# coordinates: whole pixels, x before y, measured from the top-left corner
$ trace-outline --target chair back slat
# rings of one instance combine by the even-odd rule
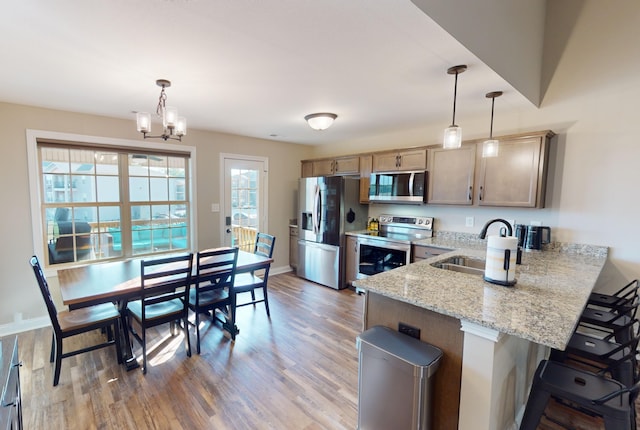
[[[226,248],[224,249],[217,249],[198,252],[196,260],[197,264],[196,268],[198,281],[196,287],[199,293],[224,288],[228,288],[232,286],[234,282],[238,256],[238,248]]]
[[[256,237],[256,243],[254,253],[265,257],[272,258],[274,249],[275,242],[276,238],[274,236],[264,233],[259,232]]]
[[[61,333],[61,328],[58,321],[58,312],[49,289],[47,280],[43,272],[37,256],[33,255],[30,260],[30,263],[32,267],[49,314],[51,322],[56,333]]]
[[[189,292],[188,292],[191,281],[192,268],[193,262],[193,254],[189,253],[183,255],[158,259],[141,261],[141,291],[142,309],[143,319],[145,314],[145,308],[150,305],[171,300],[178,298],[185,302],[185,308]]]

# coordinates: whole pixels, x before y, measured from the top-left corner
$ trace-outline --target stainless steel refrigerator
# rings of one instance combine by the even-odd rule
[[[362,230],[366,228],[368,210],[366,205],[359,204],[359,179],[347,177],[324,177],[301,178],[299,183],[298,250],[298,260],[297,275],[314,282],[336,289],[345,288],[344,239],[344,232]]]

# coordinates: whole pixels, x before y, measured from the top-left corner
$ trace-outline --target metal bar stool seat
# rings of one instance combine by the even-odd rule
[[[542,360],[538,366],[534,376],[533,383],[527,403],[520,430],[535,430],[539,423],[551,396],[579,411],[601,416],[607,430],[635,430],[635,414],[634,401],[640,388],[638,383],[629,388],[625,387],[622,383],[590,372],[574,368],[565,364],[546,360]]]

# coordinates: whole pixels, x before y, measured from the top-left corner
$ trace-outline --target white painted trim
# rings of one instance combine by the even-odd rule
[[[225,222],[225,160],[228,159],[242,160],[263,163],[264,168],[262,178],[263,198],[261,202],[264,210],[262,212],[264,215],[261,223],[265,232],[268,232],[268,219],[269,209],[268,205],[269,199],[268,197],[269,161],[268,157],[247,155],[228,153],[220,153],[219,157],[220,187],[219,197],[220,211],[220,235],[221,245],[223,245],[225,240],[225,231],[226,227]]]
[[[196,164],[196,148],[193,146],[146,140],[141,141],[57,132],[41,130],[26,129],[26,137],[31,214],[33,249],[35,254],[41,261],[45,261],[44,256],[45,250],[41,238],[43,237],[40,204],[40,187],[37,150],[37,139],[58,140],[80,145],[87,143],[107,147],[123,147],[144,150],[155,150],[187,153],[190,155],[189,174],[191,214],[190,222],[191,228],[191,239],[192,249],[198,249],[197,234],[198,229],[197,225]],[[48,268],[44,270],[46,276],[57,276],[57,269]],[[71,265],[64,265],[65,268]]]
[[[33,330],[44,327],[51,326],[51,322],[48,316],[42,316],[36,318],[0,325],[0,337],[28,331]]]
[[[461,329],[463,332],[473,334],[479,337],[489,340],[493,342],[498,342],[504,335],[504,334],[496,330],[479,325],[479,324],[464,320],[461,320]]]

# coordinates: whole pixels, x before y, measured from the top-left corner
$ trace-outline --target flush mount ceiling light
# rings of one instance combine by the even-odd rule
[[[486,98],[492,98],[491,117],[490,134],[488,140],[484,141],[482,153],[482,157],[494,157],[498,156],[499,144],[499,140],[493,139],[492,134],[493,127],[494,111],[495,98],[500,96],[504,93],[501,91],[495,91],[486,94]]]
[[[456,103],[458,74],[463,73],[467,68],[466,64],[450,67],[447,71],[448,74],[455,74],[454,94],[453,109],[453,118],[452,123],[449,127],[445,129],[444,134],[443,148],[450,149],[460,148],[462,140],[462,128],[455,124]]]
[[[161,91],[156,111],[157,116],[162,118],[164,130],[162,134],[154,136],[147,134],[151,132],[151,117],[149,113],[145,112],[139,112],[136,114],[137,126],[137,130],[142,133],[144,138],[161,138],[165,141],[169,139],[181,141],[183,136],[187,134],[186,121],[185,117],[178,117],[178,113],[177,108],[170,106],[166,106],[166,97],[165,88],[171,87],[171,81],[163,79],[157,79],[156,84],[162,88]]]
[[[310,127],[316,130],[324,130],[328,128],[332,125],[334,121],[337,117],[337,115],[332,113],[315,113],[304,116],[304,118],[308,123]]]

